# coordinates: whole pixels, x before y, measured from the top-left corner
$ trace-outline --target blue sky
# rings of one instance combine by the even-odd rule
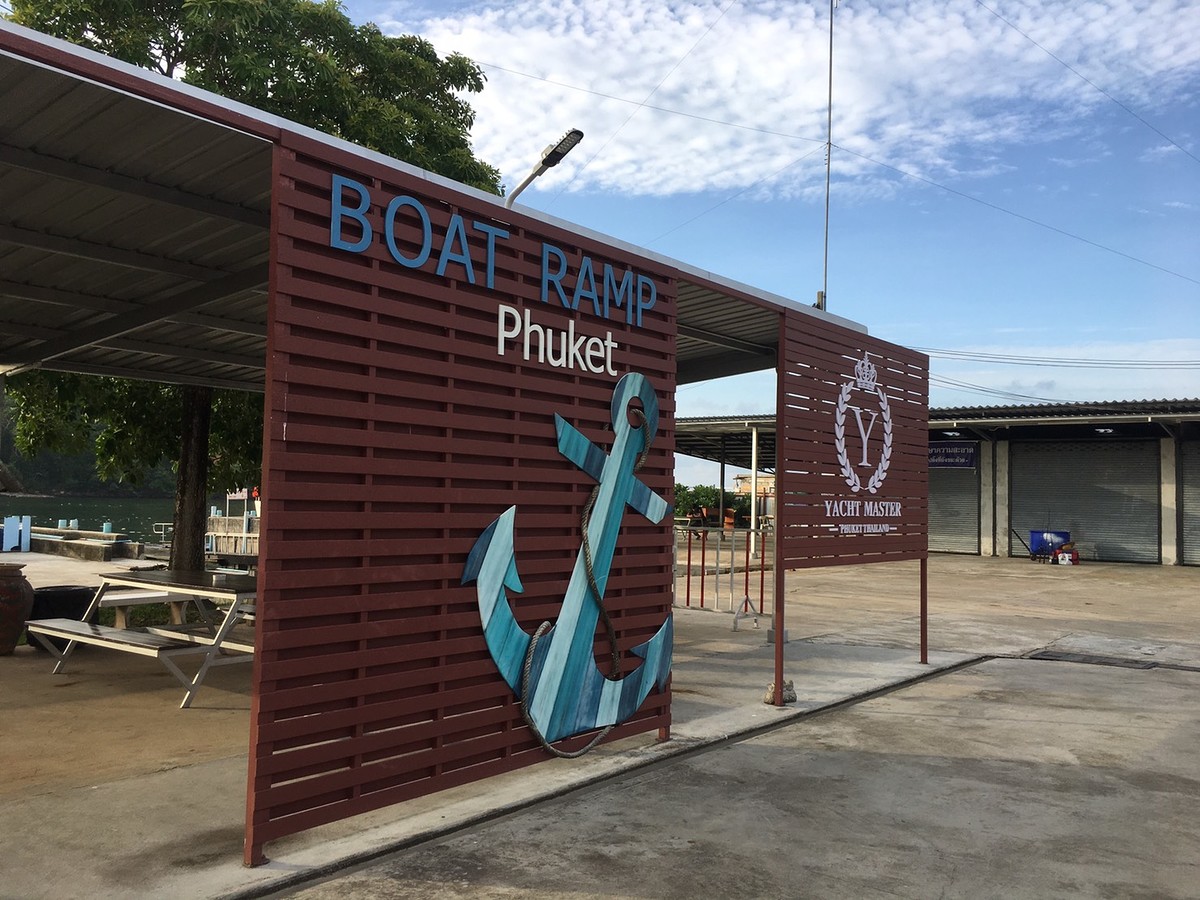
[[[828,309],[891,341],[912,347],[1059,360],[1134,360],[1142,367],[1019,365],[932,356],[931,405],[1200,397],[1200,7],[1192,0],[1095,0],[1088,2],[841,0],[835,16]],[[829,3],[798,0],[441,0],[356,0],[345,5],[355,22],[375,21],[386,33],[421,33],[443,54],[459,51],[484,66],[488,86],[471,100],[478,116],[472,136],[477,155],[499,167],[510,189],[527,174],[545,146],[573,126],[586,132],[582,145],[520,196],[521,204],[778,294],[811,303],[822,284]],[[772,373],[681,389],[680,416],[764,413],[773,409]],[[1004,395],[952,386],[950,379]]]

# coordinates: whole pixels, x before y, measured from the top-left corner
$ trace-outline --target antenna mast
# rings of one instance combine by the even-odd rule
[[[837,0],[830,0],[829,29],[828,80],[827,125],[824,234],[823,286],[818,295],[816,307],[824,311],[826,305],[828,278],[830,191],[831,173],[832,131],[833,61],[834,23],[834,12]]]

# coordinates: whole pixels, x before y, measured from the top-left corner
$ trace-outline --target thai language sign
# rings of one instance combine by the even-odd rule
[[[930,468],[977,468],[978,442],[968,441],[951,441],[949,442],[930,442],[928,464]]]

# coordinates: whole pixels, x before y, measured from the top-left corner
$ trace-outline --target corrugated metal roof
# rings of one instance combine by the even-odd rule
[[[950,421],[974,422],[1000,420],[1020,420],[1022,424],[1033,424],[1041,421],[1063,419],[1131,417],[1140,418],[1193,420],[1200,415],[1200,399],[1163,399],[1157,400],[1082,402],[994,406],[942,407],[930,409],[930,423]]]
[[[750,470],[754,457],[753,446],[757,435],[758,451],[757,458],[759,471],[774,469],[776,452],[776,417],[771,414],[758,416],[685,418],[677,419],[675,424],[676,452],[687,456],[719,462],[723,460],[732,466]]]
[[[0,54],[0,109],[5,110],[0,149],[0,373],[37,365],[52,369],[260,389],[264,369],[271,147],[268,141],[10,56]]]
[[[1166,425],[1200,421],[1200,400],[1114,400],[1110,401],[1067,403],[1030,403],[1019,406],[972,407],[939,407],[929,410],[929,427],[973,427],[987,428],[1044,425],[1086,425],[1119,422],[1153,422]]]
[[[774,367],[778,344],[779,314],[767,308],[748,307],[745,303],[731,302],[728,294],[709,287],[680,280],[678,284],[678,333],[676,345],[678,364],[678,381],[682,384]]]

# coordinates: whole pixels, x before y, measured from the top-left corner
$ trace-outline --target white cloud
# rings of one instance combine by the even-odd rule
[[[1140,162],[1157,163],[1180,152],[1179,147],[1172,144],[1160,144],[1146,149],[1139,158]]]
[[[774,0],[684,0],[669,4],[656,0],[495,0],[445,5],[435,12],[410,3],[351,3],[356,19],[374,18],[388,32],[421,32],[442,54],[458,51],[485,65],[489,86],[471,99],[478,113],[474,137],[477,154],[500,167],[509,186],[524,177],[544,146],[570,127],[581,127],[588,136],[568,161],[539,180],[540,190],[595,190],[659,196],[696,191],[732,191],[752,185],[807,154],[825,137],[828,35],[827,6]],[[1046,50],[1134,109],[1149,110],[1191,88],[1200,68],[1200,18],[1190,0],[1105,0],[1075,5],[996,0],[991,6],[1038,45],[971,0],[941,2],[854,0],[840,5],[835,19],[834,142],[842,148],[936,180],[987,177],[1005,168],[996,156],[1007,149],[1073,134],[1092,140],[1096,126],[1087,116],[1099,107],[1111,107],[1116,128],[1131,120]],[[848,152],[835,150],[834,165],[839,185],[874,197],[893,189],[898,176]],[[824,184],[821,152],[771,178],[767,189],[777,196],[802,196]],[[750,127],[743,130],[702,120],[711,118]]]

